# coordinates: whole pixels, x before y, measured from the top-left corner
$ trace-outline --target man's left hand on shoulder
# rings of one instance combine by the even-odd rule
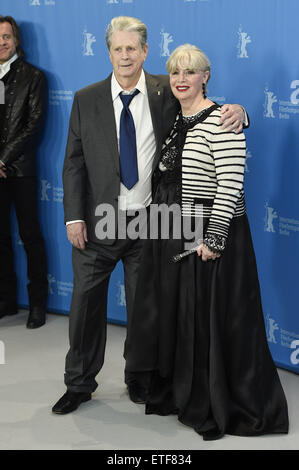
[[[241,105],[235,104],[224,104],[221,108],[221,115],[220,124],[222,124],[222,128],[229,132],[235,132],[236,134],[242,132],[243,129],[243,125],[245,121],[245,112]]]

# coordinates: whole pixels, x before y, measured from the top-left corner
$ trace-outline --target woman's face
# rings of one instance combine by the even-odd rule
[[[181,102],[187,100],[191,102],[203,98],[203,91],[202,87],[203,83],[206,83],[210,72],[203,72],[194,70],[184,69],[178,67],[174,72],[170,74],[170,85],[173,93],[176,98]]]

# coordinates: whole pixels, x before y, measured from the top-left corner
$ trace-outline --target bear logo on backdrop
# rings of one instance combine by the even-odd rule
[[[40,199],[41,201],[52,202],[62,204],[63,200],[63,187],[61,186],[56,186],[52,184],[46,179],[40,179],[41,186],[40,187]]]
[[[171,34],[167,32],[164,31],[164,27],[163,26],[160,32],[161,36],[162,36],[160,46],[160,56],[163,57],[169,57],[171,53],[169,49],[169,44],[171,44],[174,40]]]
[[[247,173],[250,172],[248,165],[248,159],[251,159],[252,158],[252,154],[247,148],[246,153],[245,168],[245,170]]]
[[[117,295],[117,305],[120,306],[125,307],[126,305],[125,288],[123,283],[119,280],[117,284],[118,288]]]
[[[92,48],[92,45],[95,41],[96,43],[96,37],[91,33],[90,33],[85,29],[83,32],[83,46],[82,44],[83,51],[83,55],[86,56],[94,56],[94,52]]]
[[[275,208],[269,206],[268,203],[269,202],[266,202],[265,207],[266,208],[265,223],[264,229],[266,232],[270,232],[275,233],[276,230],[275,229],[273,224],[274,220],[278,218],[277,212],[273,209]]]
[[[299,334],[284,329],[280,329],[278,324],[275,319],[268,314],[265,319],[266,327],[267,338],[268,342],[276,345],[280,344],[282,346],[292,350],[290,354],[290,363],[294,365],[299,365]],[[277,337],[279,333],[279,342]]]
[[[41,179],[41,201],[48,201],[50,200],[48,194],[47,190],[51,189],[51,184],[45,179]]]
[[[278,325],[274,319],[269,316],[269,313],[266,318],[267,322],[267,338],[269,343],[272,343],[277,344],[277,341],[274,333],[275,333],[276,330],[280,330],[279,329]]]
[[[242,59],[244,58],[248,58],[247,45],[252,42],[251,39],[251,38],[246,32],[242,31],[242,26],[240,26],[238,32],[239,39],[237,49],[238,47],[238,53],[237,57]]]
[[[293,235],[298,236],[299,232],[299,220],[292,215],[285,216],[280,213],[278,214],[274,208],[269,205],[268,200],[264,206],[266,210],[264,221],[264,231],[270,233],[276,233],[282,236],[288,236]]]
[[[266,86],[264,91],[265,95],[264,112],[264,116],[268,118],[275,118],[275,115],[273,109],[273,104],[277,102],[277,98],[272,91],[269,90],[268,86]]]
[[[56,279],[55,278],[52,274],[48,273],[47,277],[48,281],[48,292],[50,295],[54,295],[54,291],[52,285],[56,283]]]
[[[268,84],[265,85],[264,92],[265,97],[264,104],[264,118],[274,118],[278,117],[280,119],[292,119],[296,118],[299,114],[299,80],[292,80],[287,88],[283,87],[289,94],[289,89],[294,90],[290,92],[289,98],[284,100],[278,99],[274,92],[270,89]],[[278,107],[278,113],[276,113]]]

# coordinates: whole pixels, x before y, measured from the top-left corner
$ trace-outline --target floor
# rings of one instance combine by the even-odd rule
[[[175,416],[162,417],[153,415],[145,416],[143,406],[134,404],[129,400],[123,381],[123,370],[124,364],[122,353],[125,329],[121,326],[109,325],[105,364],[99,378],[100,384],[91,401],[82,405],[73,413],[63,416],[53,415],[50,408],[65,391],[63,382],[64,360],[68,347],[68,317],[63,315],[48,314],[47,324],[36,330],[29,330],[25,328],[28,312],[23,310],[16,316],[0,319],[0,349],[5,351],[5,356],[0,356],[0,450],[124,450],[128,449],[143,450],[181,450],[299,450],[299,375],[280,369],[279,374],[287,397],[290,417],[290,431],[288,435],[254,437],[250,438],[227,436],[217,441],[206,442],[191,429],[179,423]]]

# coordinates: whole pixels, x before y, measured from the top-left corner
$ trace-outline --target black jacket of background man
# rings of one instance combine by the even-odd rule
[[[0,159],[7,168],[6,172],[8,176],[35,176],[36,172],[35,157],[36,159],[36,149],[40,132],[44,119],[46,107],[46,80],[44,74],[39,70],[19,57],[11,65],[10,71],[1,79],[5,85],[5,104],[0,106]]]
[[[48,293],[47,268],[46,252],[38,218],[38,209],[36,167],[36,151],[39,140],[40,131],[44,120],[46,105],[46,81],[44,73],[26,62],[21,57],[11,63],[9,72],[5,74],[2,80],[5,86],[5,103],[0,105],[0,160],[5,166],[5,173],[8,178],[0,177],[0,190],[1,212],[0,237],[0,317],[17,313],[17,278],[15,273],[10,219],[12,203],[14,206],[18,222],[19,232],[27,256],[28,292],[30,313],[27,326],[32,329],[44,324],[45,320],[46,301]]]

